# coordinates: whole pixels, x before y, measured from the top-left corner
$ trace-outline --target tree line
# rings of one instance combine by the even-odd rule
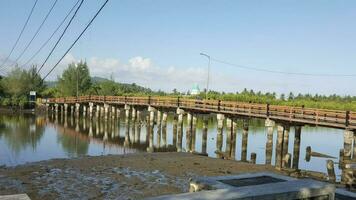
[[[49,82],[43,82],[40,75],[36,73],[38,69],[34,66],[27,70],[16,67],[5,77],[0,79],[0,102],[2,106],[11,106],[24,107],[28,101],[30,91],[36,91],[38,96],[43,98],[87,95],[136,96],[184,96],[189,98],[208,99],[215,99],[234,101],[258,103],[277,105],[302,106],[313,108],[331,109],[356,111],[356,96],[324,95],[314,94],[295,94],[291,92],[288,94],[278,94],[268,92],[264,93],[260,91],[256,92],[252,90],[243,89],[243,91],[232,93],[214,91],[202,92],[197,95],[190,95],[189,91],[180,93],[177,89],[173,89],[172,92],[156,91],[138,85],[134,83],[128,84],[115,82],[113,78],[108,79],[97,77],[91,77],[87,62],[80,62],[78,63],[71,63],[55,81]]]

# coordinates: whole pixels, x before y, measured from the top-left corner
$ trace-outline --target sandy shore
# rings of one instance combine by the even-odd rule
[[[189,179],[200,176],[212,176],[230,174],[237,174],[251,172],[274,171],[273,167],[261,165],[255,165],[234,161],[217,159],[194,155],[186,153],[156,153],[152,154],[142,153],[141,154],[115,155],[92,157],[85,157],[73,159],[58,159],[27,164],[15,167],[0,169],[0,194],[6,194],[27,193],[32,200],[39,199],[141,199],[147,197],[184,192],[188,191]]]

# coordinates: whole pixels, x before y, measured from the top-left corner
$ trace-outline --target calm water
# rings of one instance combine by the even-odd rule
[[[12,116],[8,115],[0,115],[0,165],[14,166],[23,163],[50,159],[55,158],[71,158],[86,155],[122,154],[146,151],[148,145],[146,124],[144,121],[139,125],[131,123],[128,130],[123,115],[118,121],[117,119],[105,121],[95,119],[91,121],[87,118],[79,118],[49,115],[50,116],[37,116],[28,114]],[[322,158],[312,157],[308,163],[305,159],[306,147],[311,146],[313,151],[330,155],[336,157],[335,162],[338,162],[339,149],[343,148],[343,131],[329,128],[304,126],[302,129],[299,168],[316,171],[326,172],[326,162],[327,158]],[[249,124],[248,146],[247,151],[248,159],[251,152],[257,153],[257,164],[264,164],[265,160],[266,132],[263,120],[251,120]],[[210,115],[208,131],[207,150],[210,157],[216,157],[216,135],[217,129],[216,116]],[[173,124],[173,115],[169,113],[167,128],[167,137],[158,137],[156,125],[154,132],[154,143],[155,147],[162,147],[169,144],[173,144],[172,130]],[[241,145],[242,121],[238,119],[238,129],[235,155],[237,160],[241,160]],[[196,151],[200,152],[202,144],[202,118],[198,117],[196,137]],[[289,152],[293,153],[294,135],[294,130],[291,126],[289,145]],[[275,127],[273,141],[273,152],[272,163],[274,163],[276,138],[276,129]],[[223,151],[225,148],[226,130],[223,131]],[[185,148],[185,128],[183,134],[183,148]],[[336,165],[335,169],[338,176],[341,173]]]

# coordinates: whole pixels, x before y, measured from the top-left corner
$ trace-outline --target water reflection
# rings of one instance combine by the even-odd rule
[[[257,154],[257,164],[275,164],[277,140],[277,128],[265,126],[265,120],[243,119],[226,119],[221,123],[217,122],[216,115],[192,115],[188,118],[182,115],[174,115],[170,113],[161,113],[136,110],[117,111],[105,118],[105,111],[102,106],[98,113],[91,116],[87,114],[83,117],[75,117],[75,113],[71,111],[66,114],[61,112],[51,112],[45,116],[24,115],[18,116],[0,115],[0,145],[1,151],[0,164],[14,165],[26,162],[56,158],[75,157],[85,155],[121,154],[135,152],[158,151],[189,151],[213,157],[219,157],[247,161],[252,152]],[[343,130],[339,130],[319,127],[295,127],[291,126],[289,129],[283,130],[284,136],[289,135],[289,145],[285,144],[282,152],[291,154],[291,165],[294,170],[298,168],[322,172],[326,172],[326,160],[331,158],[311,156],[309,162],[305,159],[307,154],[305,150],[307,146],[311,146],[313,151],[335,156],[334,162],[338,163],[338,152],[343,146]],[[336,175],[341,176],[341,170],[336,168]]]

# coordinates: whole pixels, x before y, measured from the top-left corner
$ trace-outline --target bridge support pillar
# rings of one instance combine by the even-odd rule
[[[350,160],[351,158],[351,152],[353,136],[353,131],[349,130],[346,129],[344,132],[344,160]]]
[[[299,167],[299,162],[300,150],[301,134],[301,126],[295,126],[295,131],[294,142],[293,153],[293,157],[292,168],[294,169],[298,169]]]
[[[191,134],[192,132],[191,139],[191,151],[194,152],[196,151],[196,130],[197,120],[197,116],[195,115],[193,115],[192,122],[192,130]]]
[[[150,106],[149,107],[148,109],[149,113],[149,146],[147,150],[149,152],[154,152],[154,121],[155,113],[156,109]]]
[[[116,115],[116,108],[117,107],[113,106],[111,108],[111,115],[112,119],[115,119]]]
[[[168,115],[165,111],[162,115],[162,134],[163,146],[166,147],[167,147],[167,119]]]
[[[95,114],[97,119],[99,119],[101,109],[99,104],[96,105],[96,110]]]
[[[70,108],[70,115],[73,116],[74,114],[74,105],[71,105]]]
[[[283,134],[284,130],[283,126],[279,125],[277,127],[277,137],[276,150],[275,167],[278,170],[280,170],[282,166],[282,156],[283,140]]]
[[[235,120],[233,120],[232,125],[232,129],[231,144],[231,151],[230,155],[231,159],[233,159],[234,161],[235,157],[236,148],[237,136],[237,124]]]
[[[104,117],[105,121],[108,120],[109,109],[110,105],[105,103],[104,106]]]
[[[249,127],[248,120],[244,120],[243,123],[242,140],[241,157],[241,161],[246,162],[247,162],[247,154],[248,138],[248,133]]]
[[[289,125],[285,125],[284,128],[283,143],[283,153],[282,157],[284,158],[288,153],[289,139],[290,126]]]
[[[118,109],[117,107],[116,112],[116,118],[119,120],[121,112],[119,107]]]
[[[75,109],[76,117],[79,117],[80,108],[80,104],[78,103],[75,104],[76,110]]]
[[[275,123],[275,122],[269,119],[266,119],[265,124],[265,125],[267,129],[267,141],[266,143],[265,164],[269,164],[270,166],[271,162],[273,149],[273,134]]]
[[[56,104],[55,105],[55,110],[56,116],[58,113],[58,106],[60,105]]]
[[[85,118],[87,113],[87,109],[86,105],[83,105],[83,118]]]
[[[216,144],[217,152],[220,153],[216,155],[218,156],[216,157],[221,158],[222,147],[223,131],[223,124],[225,117],[223,114],[217,114],[217,142]]]
[[[175,113],[173,119],[172,125],[173,123],[173,129],[172,127],[173,134],[172,132],[173,136],[173,146],[176,147],[177,147],[177,125],[178,117]]]
[[[232,126],[232,120],[231,118],[227,118],[226,121],[227,132],[226,137],[226,154],[230,156],[229,157],[231,156],[231,147],[232,131],[233,133]]]
[[[65,116],[67,116],[68,110],[68,104],[65,103],[64,106],[64,112]]]
[[[93,108],[94,104],[91,102],[89,102],[89,116],[91,120],[93,116]]]
[[[182,145],[183,129],[183,122],[184,110],[179,108],[177,108],[178,119],[177,126],[177,151],[180,152],[182,151]]]
[[[132,112],[131,117],[133,122],[137,121],[136,120],[136,109],[133,105],[132,107]]]
[[[201,153],[205,155],[207,155],[207,142],[208,126],[208,117],[204,116],[203,119],[203,123],[202,138],[202,151]]]
[[[158,128],[159,127],[161,126],[161,119],[162,115],[161,111],[157,109],[157,115],[156,120]]]
[[[187,152],[191,152],[191,148],[192,144],[191,139],[192,139],[191,135],[192,137],[192,115],[191,113],[187,113],[187,119],[186,134],[186,150]]]

